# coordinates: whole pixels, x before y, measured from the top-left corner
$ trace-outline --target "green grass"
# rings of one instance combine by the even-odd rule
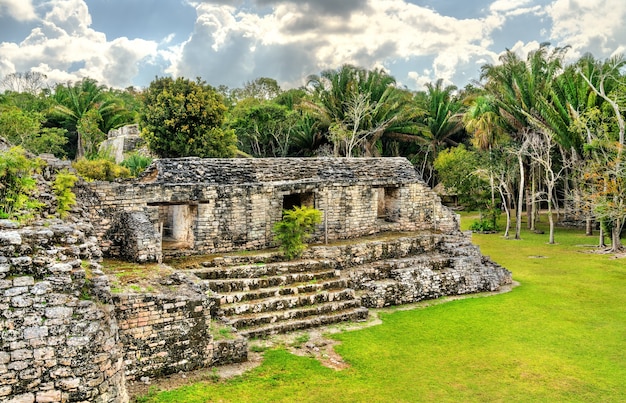
[[[266,351],[262,366],[231,380],[214,383],[200,383],[150,396],[148,402],[318,402],[413,402],[418,401],[459,402],[511,401],[520,402],[626,402],[626,270],[626,260],[604,255],[586,253],[598,239],[586,237],[581,230],[559,230],[556,235],[557,245],[547,245],[547,235],[524,233],[521,241],[502,239],[501,234],[473,235],[474,242],[481,246],[482,251],[513,272],[514,279],[522,284],[508,293],[482,298],[469,298],[409,311],[382,313],[383,325],[333,335],[342,343],[335,348],[350,365],[345,371],[335,371],[324,367],[312,358],[295,356],[282,349]],[[465,216],[463,227],[470,225]]]

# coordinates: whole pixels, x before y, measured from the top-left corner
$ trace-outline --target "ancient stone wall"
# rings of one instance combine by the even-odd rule
[[[125,154],[135,150],[146,142],[140,137],[140,131],[137,124],[133,124],[110,130],[105,141],[102,142],[99,148],[100,152],[105,152],[114,157],[116,163],[123,162]]]
[[[93,402],[124,402],[128,400],[123,369],[122,347],[117,336],[117,323],[111,302],[108,280],[96,263],[86,264],[98,250],[95,238],[89,235],[89,226],[69,226],[59,221],[40,222],[32,226],[19,228],[17,224],[3,220],[0,225],[0,399],[12,398],[20,402],[88,401]]]
[[[273,244],[272,225],[281,219],[287,200],[305,203],[320,210],[326,215],[314,234],[313,239],[340,239],[362,236],[386,230],[404,231],[427,230],[449,232],[458,230],[457,216],[441,204],[438,196],[421,181],[408,161],[400,159],[288,159],[209,160],[193,159],[158,160],[140,180],[120,183],[91,183],[82,193],[91,204],[92,220],[97,229],[103,250],[111,256],[120,256],[120,244],[110,235],[121,211],[133,211],[144,215],[163,238],[163,255],[203,254],[269,247]],[[135,242],[143,245],[155,245],[154,240],[147,234],[146,239]],[[138,260],[155,253],[138,251],[134,252]],[[118,228],[112,233],[120,233]]]
[[[247,360],[247,342],[243,339],[215,342],[211,327],[211,309],[214,302],[201,293],[180,295],[172,294],[123,294],[114,296],[114,300],[119,327],[120,338],[125,349],[125,364],[127,380],[139,379],[145,376],[158,377],[182,371],[188,371],[228,362],[239,362]]]

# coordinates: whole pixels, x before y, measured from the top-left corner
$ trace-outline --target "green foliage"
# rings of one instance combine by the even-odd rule
[[[78,121],[77,130],[81,133],[85,156],[87,159],[93,159],[97,157],[99,146],[106,139],[106,135],[100,128],[103,122],[102,116],[98,110],[94,109],[90,109],[83,114]]]
[[[132,110],[132,104],[127,100],[135,98],[131,93],[123,97],[117,90],[108,90],[105,86],[99,85],[95,79],[86,78],[74,83],[60,84],[55,87],[52,97],[56,105],[50,109],[47,115],[48,119],[52,125],[66,129],[71,143],[68,152],[68,156],[80,158],[87,152],[93,155],[103,137],[110,130],[135,121],[136,112]]]
[[[0,135],[6,138],[12,145],[21,146],[28,151],[35,154],[48,153],[61,157],[65,154],[63,147],[67,141],[65,137],[65,130],[58,128],[42,128],[42,124],[45,120],[44,115],[39,112],[25,110],[15,106],[0,106]]]
[[[236,136],[231,129],[221,129],[226,108],[220,95],[210,86],[199,80],[195,82],[182,78],[173,79],[168,77],[154,79],[144,94],[143,106],[140,117],[142,126],[142,134],[148,144],[149,149],[159,156],[167,158],[192,156],[205,157],[233,157],[236,152]]]
[[[418,128],[412,118],[409,93],[398,88],[394,78],[381,69],[368,70],[345,64],[340,69],[323,71],[319,76],[313,75],[308,77],[307,87],[311,89],[313,101],[304,103],[309,112],[320,121],[319,127],[323,129],[328,141],[332,143],[334,156],[350,156],[354,155],[371,156],[379,156],[377,144],[392,133],[410,141],[415,141],[416,137],[406,134],[415,132]]]
[[[80,175],[87,179],[93,180],[112,181],[118,178],[125,178],[130,177],[131,173],[129,169],[125,167],[116,164],[110,160],[102,158],[94,160],[87,160],[86,158],[82,158],[72,164],[72,165]]]
[[[260,101],[256,99],[250,98],[237,103],[229,115],[227,126],[234,130],[240,145],[240,150],[255,157],[284,157],[288,155],[291,140],[299,115],[286,107],[270,101]]]
[[[275,235],[275,239],[279,244],[282,251],[287,259],[293,259],[299,257],[306,248],[305,241],[313,231],[316,225],[321,223],[322,213],[316,209],[304,206],[299,207],[297,206],[290,210],[284,210],[283,215],[283,219],[275,224],[273,228]]]
[[[475,232],[488,232],[497,231],[498,229],[497,225],[495,224],[493,219],[484,217],[480,219],[473,221],[469,228],[471,230]]]
[[[71,190],[78,179],[75,175],[70,173],[67,171],[62,171],[57,174],[53,186],[53,190],[56,196],[57,204],[57,210],[62,219],[65,217],[70,209],[76,202],[76,196]]]
[[[438,171],[438,176],[446,188],[450,190],[456,190],[460,203],[471,209],[484,209],[489,203],[489,184],[478,172],[481,167],[481,162],[477,153],[467,149],[464,145],[441,151],[434,162],[434,168]]]
[[[120,164],[123,168],[124,167],[128,168],[132,177],[136,177],[142,172],[151,164],[152,160],[150,157],[144,156],[136,152],[133,152],[126,157]]]
[[[31,218],[35,211],[44,205],[33,198],[32,193],[36,188],[36,183],[32,175],[42,166],[42,160],[29,158],[22,147],[14,147],[6,151],[0,153],[0,218],[4,218],[25,220]]]

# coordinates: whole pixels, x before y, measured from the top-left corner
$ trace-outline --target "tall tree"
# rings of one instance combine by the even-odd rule
[[[294,130],[298,122],[298,115],[293,111],[272,101],[262,101],[252,98],[248,98],[237,103],[229,113],[226,126],[234,130],[238,140],[240,150],[255,157],[284,157],[288,155]]]
[[[491,207],[495,212],[496,206],[495,198],[496,182],[496,172],[495,167],[490,167],[497,163],[493,152],[493,148],[507,141],[508,137],[505,132],[504,126],[504,122],[498,113],[492,96],[482,94],[469,99],[469,105],[464,114],[462,120],[465,126],[466,131],[472,135],[472,144],[479,150],[487,153],[487,162],[489,166],[487,168],[491,192]],[[499,191],[502,198],[502,203],[507,204],[508,200],[504,198],[505,192]],[[495,228],[495,221],[497,217],[494,212],[492,216],[494,220],[493,224]],[[507,205],[507,220],[509,211]],[[508,224],[506,233],[508,234]]]
[[[142,126],[142,133],[147,142],[150,149],[160,157],[184,157],[188,156],[209,157],[232,157],[236,152],[236,137],[232,129],[222,129],[226,108],[222,100],[222,96],[216,92],[214,88],[199,79],[195,82],[184,78],[173,79],[169,77],[155,78],[144,92],[143,105],[140,117]]]
[[[27,72],[17,72],[8,74],[0,80],[0,86],[4,88],[7,91],[19,93],[27,93],[33,95],[38,95],[46,86],[47,77],[45,74],[33,71]]]
[[[520,171],[516,223],[516,239],[520,239],[522,213],[525,188],[526,163],[525,158],[529,143],[528,139],[531,133],[538,130],[534,123],[542,117],[539,113],[541,100],[550,90],[553,80],[561,70],[563,57],[566,49],[558,47],[549,52],[549,44],[544,43],[536,50],[528,54],[526,60],[522,60],[516,53],[508,50],[500,57],[500,65],[483,65],[481,79],[486,80],[485,89],[492,95],[496,101],[500,115],[504,118],[508,130],[519,145],[516,152]],[[532,200],[527,200],[529,214],[533,206]]]
[[[414,138],[420,145],[421,173],[426,182],[434,185],[436,178],[434,177],[433,162],[437,157],[438,153],[446,147],[455,146],[459,144],[455,136],[463,132],[460,113],[462,105],[453,94],[458,89],[453,85],[444,86],[443,80],[439,79],[434,83],[426,84],[427,91],[415,93],[413,103],[416,113],[415,117],[419,128],[419,135]]]
[[[357,155],[370,156],[381,154],[378,146],[382,138],[387,134],[405,130],[410,123],[407,112],[408,100],[406,93],[395,86],[395,79],[382,70],[368,70],[344,64],[340,69],[323,71],[319,76],[314,75],[308,77],[307,87],[311,93],[313,101],[305,103],[326,128],[327,139],[334,144],[335,155],[348,156]]]

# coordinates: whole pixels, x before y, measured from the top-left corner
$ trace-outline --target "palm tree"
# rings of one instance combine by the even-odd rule
[[[56,103],[51,112],[51,119],[58,120],[63,127],[76,136],[75,145],[75,155],[77,159],[85,155],[85,136],[97,137],[90,142],[95,142],[110,130],[132,122],[134,118],[132,112],[124,108],[120,98],[114,96],[103,86],[99,86],[96,80],[86,78],[76,83],[61,84],[56,87],[53,97]],[[86,127],[91,127],[91,130],[85,130]]]
[[[352,151],[365,156],[380,155],[378,146],[385,135],[407,130],[409,120],[407,92],[395,87],[395,79],[382,70],[376,69],[371,71],[345,64],[340,69],[323,71],[319,76],[308,76],[307,85],[314,101],[305,102],[306,107],[318,118],[325,130],[329,139],[335,145],[335,155],[352,156]]]
[[[461,112],[462,104],[453,95],[457,87],[450,85],[443,87],[443,80],[439,79],[434,84],[430,83],[426,84],[427,92],[417,92],[414,97],[414,105],[421,113],[418,118],[419,136],[415,138],[421,146],[422,156],[422,175],[426,181],[432,185],[434,179],[432,163],[443,148],[447,146],[456,146],[460,143],[455,139],[455,135],[462,133],[463,129]]]
[[[495,162],[493,156],[492,149],[505,141],[507,137],[504,128],[504,123],[497,111],[493,97],[485,94],[469,98],[469,105],[462,118],[466,131],[472,135],[472,142],[475,147],[481,151],[488,153],[489,174],[489,180],[491,191],[491,207],[493,211],[492,217],[494,228],[495,226],[497,217],[495,213],[496,206],[495,199],[495,173],[493,167]],[[503,198],[502,202],[505,206],[507,217],[507,230],[505,231],[508,235],[508,225],[510,221],[509,212],[508,200]],[[504,192],[500,192],[502,196],[504,196]]]
[[[537,130],[537,121],[541,119],[541,100],[550,92],[553,80],[561,70],[565,48],[556,48],[549,54],[548,49],[549,44],[544,43],[536,50],[528,54],[526,60],[522,60],[517,54],[508,50],[500,57],[500,65],[486,65],[482,67],[481,79],[486,80],[485,88],[494,98],[500,115],[504,120],[508,130],[519,145],[515,152],[518,158],[519,172],[519,188],[517,208],[516,239],[520,238],[521,227],[522,205],[524,200],[526,164],[525,158],[532,132]],[[532,217],[532,205],[530,198],[528,198],[529,208],[527,209]],[[529,223],[535,222],[531,217]]]

